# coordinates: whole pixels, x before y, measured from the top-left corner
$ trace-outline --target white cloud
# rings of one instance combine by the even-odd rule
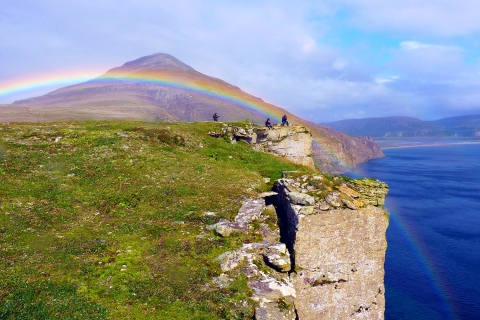
[[[456,39],[448,36],[474,36],[480,31],[479,6],[472,0],[457,2],[443,0],[433,1],[353,0],[296,1],[276,0],[242,1],[144,0],[140,1],[126,0],[119,3],[114,0],[71,2],[22,0],[4,4],[0,12],[0,30],[9,30],[0,34],[1,49],[0,54],[0,83],[14,76],[62,71],[66,68],[80,68],[106,70],[142,56],[158,52],[170,53],[199,71],[237,85],[248,92],[315,121],[336,120],[355,115],[373,116],[406,114],[414,116],[431,113],[436,108],[443,111],[473,108],[478,88],[479,65],[466,64],[466,56],[472,54],[471,48],[457,44]],[[343,47],[343,34],[336,30],[335,24],[345,24],[361,33],[365,30],[375,38],[376,34],[392,34],[392,39],[408,39],[393,47],[397,40],[375,45],[365,43]],[[347,12],[345,20],[334,21],[339,13]],[[339,38],[338,42],[325,40]]]
[[[450,46],[438,45],[422,43],[417,41],[404,41],[400,43],[400,47],[404,50],[408,50],[429,49],[434,49],[448,51],[463,51],[463,49],[459,47],[455,46]]]
[[[383,84],[392,82],[398,79],[400,77],[396,76],[377,76],[374,81],[378,84]]]

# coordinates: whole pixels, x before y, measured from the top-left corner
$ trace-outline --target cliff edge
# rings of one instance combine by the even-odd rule
[[[222,220],[210,228],[225,238],[236,232],[248,232],[250,223],[267,221],[269,212],[276,212],[277,226],[262,224],[263,242],[244,244],[242,248],[219,257],[222,271],[228,272],[246,262],[242,271],[249,280],[249,285],[255,292],[253,299],[258,302],[255,319],[383,319],[385,307],[384,271],[385,255],[387,244],[385,235],[388,224],[388,215],[383,206],[388,187],[385,183],[367,178],[357,180],[318,172],[313,174],[293,172],[283,172],[283,178],[275,181],[272,191],[261,195],[259,199],[246,200],[234,221]],[[232,141],[244,140],[250,143],[254,149],[274,154],[311,167],[311,132],[301,125],[270,130],[254,128],[225,127],[221,135],[228,135]]]
[[[385,306],[384,289],[384,266],[387,243],[385,235],[388,224],[388,217],[382,206],[388,189],[385,183],[368,179],[345,181],[338,177],[329,181],[326,176],[318,175],[313,177],[304,176],[294,179],[281,179],[275,182],[277,210],[284,239],[292,257],[293,272],[291,278],[296,293],[295,308],[299,319],[383,319]]]

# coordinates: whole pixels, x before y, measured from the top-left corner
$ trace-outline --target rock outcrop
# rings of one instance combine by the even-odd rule
[[[314,160],[312,156],[312,135],[310,130],[304,126],[284,126],[276,125],[271,131],[265,127],[260,127],[247,125],[246,128],[238,126],[230,126],[226,125],[221,132],[210,132],[210,136],[219,137],[227,136],[234,142],[241,140],[251,144],[255,150],[261,151],[283,157],[295,163],[307,166],[313,168],[315,167]]]
[[[385,234],[388,223],[387,213],[381,207],[388,189],[384,183],[372,179],[348,180],[338,177],[329,180],[326,176],[319,175],[312,177],[305,176],[295,179],[281,179],[275,182],[275,190],[277,194],[277,209],[279,214],[283,240],[289,247],[295,272],[290,275],[296,292],[295,306],[299,319],[383,319],[385,305],[384,290],[384,269],[385,253],[387,244]],[[299,194],[316,200],[314,201],[299,201]]]
[[[352,180],[347,178],[321,174],[310,176],[284,172],[284,178],[275,181],[274,192],[261,194],[267,199],[246,200],[233,222],[223,220],[209,228],[224,236],[230,236],[233,232],[225,233],[221,231],[226,226],[233,231],[246,232],[252,229],[251,224],[258,220],[263,238],[262,242],[245,244],[235,252],[227,252],[218,257],[222,271],[227,273],[236,268],[241,269],[254,293],[252,298],[258,302],[255,319],[383,319],[385,306],[384,289],[384,266],[386,246],[385,232],[388,225],[388,215],[382,207],[388,188],[384,183],[371,179]],[[267,223],[275,209],[278,224]],[[263,201],[274,204],[267,206]]]
[[[280,234],[277,223],[271,223],[277,220],[273,205],[263,206],[266,201],[262,198],[254,200],[245,200],[234,221],[230,223],[231,228],[240,232],[253,231],[251,224],[255,221],[259,222],[260,226],[259,232],[263,235],[263,241],[256,243],[246,243],[240,248],[232,252],[226,252],[217,257],[221,269],[224,273],[212,280],[219,287],[228,285],[230,279],[227,273],[238,267],[248,280],[248,284],[253,292],[252,298],[257,304],[255,311],[255,320],[294,320],[296,316],[293,301],[295,297],[295,290],[288,273],[291,269],[291,257],[285,244],[280,242]],[[207,228],[217,232],[218,224],[228,224],[227,220],[222,221]],[[246,222],[240,226],[236,221]],[[221,236],[231,236],[229,235],[224,234]]]
[[[256,143],[254,149],[274,154],[288,159],[295,163],[300,164],[314,168],[314,161],[312,155],[312,135],[310,130],[304,126],[274,126],[274,130],[258,129],[255,132],[257,136]]]

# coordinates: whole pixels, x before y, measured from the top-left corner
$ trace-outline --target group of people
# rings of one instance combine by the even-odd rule
[[[289,122],[288,121],[287,116],[285,113],[282,118],[282,126],[286,126],[285,125],[289,126]],[[267,118],[266,123],[265,121],[265,126],[269,129],[274,129],[271,123],[270,118]],[[215,112],[213,115],[213,119],[216,123],[218,121],[219,115]]]
[[[284,114],[282,118],[282,126],[289,126],[289,124],[286,114]],[[271,123],[270,118],[267,118],[266,123],[265,121],[265,126],[269,129],[274,129]]]

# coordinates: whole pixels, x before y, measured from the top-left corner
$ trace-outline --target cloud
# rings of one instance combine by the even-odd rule
[[[124,62],[157,52],[169,53],[203,73],[223,79],[261,98],[314,121],[339,120],[347,117],[393,115],[430,116],[439,110],[438,115],[474,108],[478,90],[478,44],[471,40],[480,31],[479,12],[476,2],[469,0],[461,2],[446,1],[406,0],[401,2],[389,0],[289,1],[284,0],[234,1],[150,0],[117,2],[112,0],[72,2],[22,0],[3,4],[0,13],[0,30],[9,30],[0,34],[1,49],[0,54],[0,84],[12,78],[44,73],[54,73],[71,69],[99,70],[99,74]]]
[[[416,41],[404,41],[400,43],[400,47],[404,50],[411,50],[428,49],[432,49],[446,51],[463,51],[463,49],[459,47],[455,46],[446,46],[430,44],[423,43]]]

